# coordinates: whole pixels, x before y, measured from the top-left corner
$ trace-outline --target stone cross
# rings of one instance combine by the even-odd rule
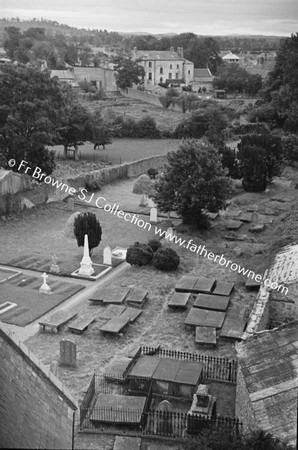
[[[89,276],[93,274],[94,272],[94,270],[92,266],[92,262],[90,257],[89,255],[89,251],[88,236],[89,235],[85,234],[84,239],[84,250],[83,257],[80,264],[81,266],[78,273],[81,275]]]
[[[103,264],[110,265],[112,265],[112,252],[110,247],[108,246],[104,248],[103,255]]]
[[[76,346],[75,342],[74,342],[70,340],[66,339],[60,341],[60,354],[59,365],[63,365],[72,367],[76,367],[77,363]]]
[[[157,223],[157,209],[156,207],[152,207],[150,210],[150,222],[155,223]]]
[[[173,236],[173,231],[172,227],[169,227],[166,232],[165,235],[166,236],[166,240],[171,241],[171,237]]]
[[[46,281],[48,277],[49,276],[45,273],[42,274],[43,282],[43,283],[39,289],[39,293],[49,294],[51,293],[51,289],[47,283]]]

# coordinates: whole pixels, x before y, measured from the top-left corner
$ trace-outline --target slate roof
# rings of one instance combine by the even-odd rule
[[[67,70],[52,70],[51,73],[51,78],[56,76],[60,79],[58,80],[68,80],[70,79],[75,80],[75,77],[73,71]]]
[[[184,58],[175,51],[157,51],[137,50],[133,52],[137,59],[138,58],[144,59],[149,61],[150,60],[160,60],[167,61],[165,60],[172,61],[185,61],[185,58]]]
[[[194,78],[207,78],[212,79],[213,77],[209,69],[207,68],[194,68]]]
[[[298,321],[294,321],[277,328],[256,333],[247,340],[237,346],[237,354],[254,412],[257,423],[262,424],[262,428],[285,440],[292,445],[296,442],[297,430],[296,426],[297,420],[297,410],[298,342]]]
[[[236,55],[230,52],[231,53],[229,53],[222,57],[223,60],[229,60],[233,59],[240,60],[240,58]]]

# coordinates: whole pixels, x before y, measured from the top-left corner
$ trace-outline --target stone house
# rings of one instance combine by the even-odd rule
[[[78,86],[77,82],[75,78],[74,72],[74,68],[73,67],[65,70],[51,70],[50,78],[51,77],[52,78],[56,77],[59,79],[60,83],[68,84],[74,87],[76,87]]]
[[[45,366],[11,333],[6,325],[0,322],[0,352],[1,356],[0,373],[0,448],[14,448],[31,449],[35,448],[52,449],[72,449],[74,414],[78,407],[77,402],[58,378]]]
[[[207,92],[213,91],[213,87],[212,85],[214,77],[210,71],[209,68],[194,68],[194,79],[192,85],[192,90],[195,92],[201,91],[204,87],[205,88]]]
[[[241,58],[231,52],[229,52],[229,53],[223,56],[222,59],[225,62],[229,64],[239,64]]]
[[[145,89],[149,86],[156,85],[160,83],[167,83],[180,86],[181,85],[188,85],[194,80],[194,64],[183,57],[183,47],[178,47],[176,52],[172,46],[169,51],[155,51],[139,50],[135,47],[132,52],[132,60],[138,60],[140,65],[142,65],[145,71],[144,85]]]
[[[51,78],[58,77],[59,81],[62,83],[68,84],[74,87],[78,87],[80,81],[87,81],[92,84],[98,89],[101,89],[105,92],[115,92],[118,90],[116,85],[115,72],[112,67],[86,67],[76,66],[66,70],[51,70]]]

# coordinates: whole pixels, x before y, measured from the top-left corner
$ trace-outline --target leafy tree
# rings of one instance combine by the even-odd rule
[[[152,117],[147,115],[147,116],[142,117],[137,123],[137,137],[144,138],[159,138],[160,136],[160,132],[157,127],[156,124],[155,119]]]
[[[87,213],[83,213],[79,215],[75,218],[74,225],[74,234],[77,240],[78,247],[84,246],[84,237],[86,233],[88,236],[89,254],[91,255],[93,248],[97,247],[101,241],[102,231],[100,224],[95,214],[89,212]]]
[[[247,145],[242,145],[238,153],[239,165],[240,173],[242,177],[242,184],[244,189],[249,192],[261,192],[265,190],[267,185],[267,174],[266,157],[266,153],[265,149],[261,147],[256,145],[246,144]]]
[[[152,260],[153,256],[153,251],[151,247],[149,245],[145,244],[140,244],[139,242],[135,242],[133,245],[129,246],[128,251],[127,249],[126,260],[127,262],[132,265],[136,265],[140,266],[149,264]]]
[[[243,164],[241,161],[242,154],[241,151],[243,147],[251,147],[249,146],[258,147],[264,149],[264,152],[261,153],[265,155],[265,161],[266,165],[265,172],[265,178],[267,182],[271,182],[274,176],[280,175],[282,167],[283,159],[282,151],[281,138],[268,133],[261,134],[249,134],[242,137],[241,141],[238,145],[239,152],[238,157],[243,168]],[[261,165],[262,171],[264,171],[263,164]],[[244,169],[240,167],[240,171],[243,171]]]
[[[29,166],[33,167],[38,166],[48,174],[52,173],[55,166],[53,154],[46,147],[56,145],[58,138],[57,129],[60,123],[61,113],[65,105],[64,98],[58,82],[50,78],[49,72],[41,72],[35,69],[25,67],[21,65],[6,65],[1,68],[0,81],[0,95],[2,102],[0,109],[0,151],[7,162],[12,158],[19,162],[23,159],[27,161]],[[18,164],[12,169],[17,170]]]
[[[159,240],[153,239],[148,241],[148,245],[150,246],[154,253],[161,248],[161,244]]]
[[[240,178],[240,176],[238,164],[236,154],[236,150],[229,147],[225,145],[220,145],[218,148],[219,154],[220,154],[222,159],[221,159],[223,167],[227,169],[228,170],[228,174],[231,178],[236,179]]]
[[[248,71],[236,64],[226,64],[228,65],[221,66],[218,70],[217,77],[214,78],[213,83],[213,87],[216,89],[224,89],[228,92],[237,92],[241,93],[244,92],[250,95],[255,95],[259,92],[262,87],[262,79],[260,75],[254,75],[249,73]]]
[[[295,161],[298,161],[298,136],[294,134],[290,134],[285,136],[281,138],[283,156],[284,156],[287,161],[291,163]]]
[[[122,89],[128,88],[133,86],[133,84],[139,84],[144,77],[145,73],[143,67],[139,65],[136,61],[132,61],[131,59],[121,58],[114,58],[114,70],[116,70],[116,82],[118,87]]]
[[[22,37],[22,33],[21,33],[19,28],[13,26],[11,27],[6,27],[5,29],[5,33],[4,48],[9,58],[13,59],[14,58],[14,54],[17,49],[19,46],[20,41]]]
[[[226,172],[222,166],[218,151],[213,145],[206,141],[198,141],[190,139],[182,142],[178,150],[179,151],[167,153],[167,163],[163,175],[156,184],[156,191],[153,197],[159,209],[166,212],[175,211],[182,216],[184,223],[194,223],[199,226],[204,216],[203,209],[208,209],[211,211],[217,211],[225,205],[230,193],[230,180],[225,176]]]
[[[153,257],[152,263],[154,267],[160,270],[167,271],[169,271],[177,269],[177,268],[180,263],[180,259],[179,255],[172,249],[163,247],[165,248],[161,248],[156,251]]]

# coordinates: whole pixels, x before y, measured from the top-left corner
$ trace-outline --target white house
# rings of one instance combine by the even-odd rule
[[[155,51],[139,50],[135,47],[132,52],[132,60],[138,60],[140,65],[144,67],[145,72],[144,87],[146,88],[153,85],[157,85],[159,83],[167,83],[176,85],[180,85],[184,84],[187,85],[193,81],[194,75],[194,64],[183,57],[183,47],[178,47],[176,52],[172,46],[169,51]]]
[[[230,64],[239,64],[241,58],[231,52],[229,52],[229,53],[222,57],[223,61]]]

